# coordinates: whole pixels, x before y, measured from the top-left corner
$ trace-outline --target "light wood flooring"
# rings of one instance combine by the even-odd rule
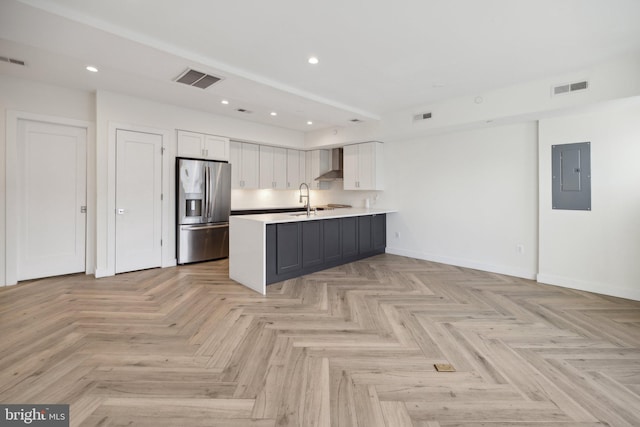
[[[538,284],[526,280],[390,255],[379,256],[270,286],[265,298],[227,279],[227,261],[131,273],[96,280],[83,274],[39,280],[0,289],[0,403],[70,403],[72,426],[360,426],[419,427],[456,426],[640,426],[640,303]],[[457,372],[435,372],[434,363],[451,363]]]

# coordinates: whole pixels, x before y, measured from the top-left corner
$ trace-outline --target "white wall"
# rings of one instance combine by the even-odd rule
[[[600,293],[640,300],[640,96],[601,111],[585,114],[541,120],[539,126],[540,198],[540,255],[538,280],[542,282]],[[551,210],[551,145],[575,142],[591,142],[592,211]]]
[[[105,91],[99,91],[96,96],[96,142],[98,163],[96,180],[97,186],[96,275],[100,277],[115,274],[115,218],[109,213],[115,210],[115,128],[119,127],[162,134],[166,148],[163,164],[163,192],[166,196],[163,208],[163,241],[167,242],[163,247],[162,266],[175,265],[175,209],[175,159],[177,151],[176,129],[180,129],[206,133],[228,137],[233,139],[302,149],[304,142],[304,133],[206,113]],[[260,207],[257,204],[249,207]]]
[[[462,130],[482,126],[488,121],[499,123],[518,122],[533,120],[611,100],[640,95],[640,54],[633,53],[584,69],[547,78],[461,97],[448,99],[434,104],[419,106],[409,109],[385,114],[382,119],[380,129],[380,140],[384,141],[400,138],[408,139],[416,136]],[[551,96],[553,86],[584,80],[589,81],[589,89],[564,95]],[[432,119],[414,122],[412,119],[415,113],[432,112]]]
[[[106,91],[98,91],[99,107],[104,110],[98,112],[102,121],[108,120],[124,122],[132,122],[143,126],[173,129],[181,129],[223,136],[238,140],[295,148],[302,148],[304,144],[304,134],[298,131],[246,121],[166,104]]]
[[[370,122],[309,132],[305,135],[305,146],[309,148],[327,147],[350,143],[375,140],[380,141],[405,140],[450,132],[455,132],[484,126],[488,120],[496,124],[504,124],[538,120],[539,118],[574,110],[611,100],[640,95],[640,54],[632,53],[583,69],[538,80],[531,81],[474,94],[446,99],[435,103],[415,106],[411,108],[385,113],[379,123]],[[585,80],[589,83],[589,89],[567,95],[551,96],[552,86]],[[414,114],[432,112],[432,119],[420,121],[413,121]]]
[[[6,158],[8,144],[16,144],[16,134],[10,129],[15,129],[15,123],[7,123],[8,115],[35,117],[44,120],[55,120],[59,119],[86,122],[92,126],[95,114],[95,98],[91,93],[47,85],[36,82],[0,75],[0,185],[1,191],[0,202],[0,286],[7,284],[7,269],[15,271],[17,267],[15,257],[10,256],[15,248],[5,248],[7,229],[12,230],[16,221],[12,214],[6,217],[7,208],[6,204],[7,186],[15,185],[14,177],[6,176],[6,161],[14,161]],[[93,193],[88,193],[87,238],[87,269],[93,269],[95,224],[90,214],[91,210]],[[88,188],[92,186],[94,173],[92,158],[95,154],[95,140],[92,128],[88,136],[88,162],[87,166],[88,182]],[[6,260],[9,255],[11,265],[7,265]]]
[[[380,125],[359,125],[307,134],[223,117],[107,92],[90,94],[0,75],[0,188],[5,188],[7,110],[96,122],[95,142],[90,142],[89,169],[89,206],[95,206],[94,229],[97,268],[106,273],[112,267],[107,255],[109,239],[115,238],[108,229],[109,207],[114,193],[113,136],[109,133],[115,123],[156,130],[166,135],[169,160],[176,156],[175,128],[227,136],[239,140],[296,148],[309,148],[376,139],[385,141],[385,192],[343,191],[340,183],[333,183],[330,191],[311,191],[312,204],[346,203],[361,207],[367,197],[378,206],[398,208],[401,213],[388,216],[388,252],[524,277],[536,277],[543,282],[640,299],[640,220],[640,172],[636,165],[640,152],[639,106],[636,98],[611,106],[599,106],[594,113],[575,113],[606,100],[634,96],[640,92],[640,62],[635,55],[565,76],[568,80],[587,77],[592,85],[588,92],[564,98],[548,98],[551,83],[562,83],[560,77],[486,93],[478,105],[468,96],[434,105],[434,121],[415,125],[409,118],[426,107],[385,115]],[[549,173],[551,144],[576,141],[592,141],[593,210],[589,212],[551,211]],[[298,206],[298,191],[233,191],[233,208]],[[4,241],[8,223],[5,218],[6,204],[4,193],[0,200],[0,238]],[[4,245],[0,245],[0,286],[6,271]],[[174,188],[172,174],[164,176],[172,207]],[[542,119],[538,129],[535,119],[572,110],[572,116]],[[173,208],[163,231],[173,239]],[[163,263],[176,255],[167,251]]]
[[[535,278],[537,268],[537,127],[535,122],[523,123],[385,143],[386,189],[381,204],[397,208],[400,213],[388,216],[387,229],[387,251],[396,254],[528,278]],[[518,245],[522,245],[523,253],[517,251]]]
[[[355,143],[380,140],[381,136],[379,122],[363,122],[365,123],[352,124],[345,126],[339,126],[307,132],[305,135],[305,147],[308,149],[334,147]]]
[[[15,135],[6,133],[16,124],[7,126],[7,115],[25,116],[88,122],[91,126],[88,142],[87,194],[88,198],[87,255],[87,266],[89,273],[96,269],[103,275],[110,272],[112,262],[108,258],[108,243],[114,238],[113,228],[109,229],[109,203],[114,194],[114,159],[110,157],[114,152],[114,135],[109,135],[109,129],[115,124],[123,124],[164,134],[167,148],[165,167],[164,186],[171,198],[165,208],[163,235],[170,237],[169,250],[163,254],[163,264],[168,265],[175,261],[173,222],[174,210],[170,207],[173,202],[174,186],[172,167],[176,150],[175,129],[184,129],[225,136],[241,140],[302,149],[305,136],[300,132],[224,117],[108,92],[91,93],[0,75],[0,186],[3,190],[0,199],[0,279],[0,286],[7,284],[7,255],[12,253],[13,248],[5,248],[7,227],[12,227],[11,218],[6,218],[6,181],[7,143],[15,144]],[[8,176],[10,186],[13,178]]]

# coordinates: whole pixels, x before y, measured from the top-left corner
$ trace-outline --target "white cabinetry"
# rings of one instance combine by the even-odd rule
[[[260,188],[265,189],[286,189],[287,176],[286,175],[286,168],[287,164],[286,159],[286,149],[282,148],[260,145],[259,150],[260,165],[259,184]]]
[[[178,130],[178,157],[199,158],[213,160],[229,161],[229,149],[230,143],[228,138],[217,136],[187,131]]]
[[[287,149],[287,178],[286,189],[295,189],[299,188],[300,184],[306,180],[306,159],[305,152],[303,151],[291,149]]]
[[[259,188],[259,147],[257,144],[245,143],[234,141],[230,141],[230,162],[232,166],[232,188],[237,189],[255,189]]]
[[[302,182],[306,182],[311,190],[322,190],[330,188],[330,182],[314,181],[317,177],[330,170],[330,150],[319,150],[305,151],[231,141],[230,146],[230,162],[232,166],[232,188],[239,189],[272,189],[283,190],[288,189],[293,190],[298,189]]]
[[[330,182],[326,182],[316,181],[315,178],[330,170],[330,150],[313,150],[305,152],[306,162],[306,176],[305,181],[309,186],[310,189],[315,190],[324,190],[330,188]]]
[[[344,147],[344,160],[343,164],[344,170],[344,190],[383,190],[383,185],[382,164],[383,158],[382,143],[376,142],[369,142],[359,144],[349,145]]]

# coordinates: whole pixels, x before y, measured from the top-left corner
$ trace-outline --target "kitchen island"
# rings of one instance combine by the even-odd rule
[[[367,209],[350,208],[322,211],[309,216],[305,213],[286,213],[230,216],[229,277],[234,280],[264,295],[268,284],[274,283],[351,262],[384,252],[386,245],[386,214],[398,212],[392,209]]]

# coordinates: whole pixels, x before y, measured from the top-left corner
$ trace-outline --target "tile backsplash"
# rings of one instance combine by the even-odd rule
[[[231,206],[232,210],[268,208],[278,208],[303,206],[304,203],[299,203],[299,190],[273,190],[269,189],[253,190],[239,190],[233,189],[231,196]],[[383,196],[383,191],[346,191],[342,189],[342,182],[332,182],[329,190],[310,190],[311,206],[318,205],[325,205],[330,203],[347,204],[357,207],[365,207],[365,199],[369,199],[370,207],[380,206]]]

